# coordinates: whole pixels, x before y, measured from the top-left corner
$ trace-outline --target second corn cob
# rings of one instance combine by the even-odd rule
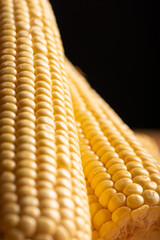
[[[159,162],[154,159],[142,146],[133,133],[114,112],[90,87],[82,75],[81,76],[67,60],[66,64],[70,81],[70,85],[79,136],[81,155],[84,172],[86,180],[92,221],[92,228],[93,240],[120,240],[125,239],[152,240],[160,240],[160,175]]]

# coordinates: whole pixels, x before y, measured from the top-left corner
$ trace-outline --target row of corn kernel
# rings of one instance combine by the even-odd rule
[[[16,93],[18,109],[17,117],[16,122],[16,168],[15,173],[16,177],[17,191],[18,201],[20,208],[20,220],[18,226],[19,230],[15,229],[11,230],[8,234],[8,238],[16,237],[19,238],[31,237],[34,233],[36,228],[36,219],[39,215],[39,203],[37,199],[37,188],[36,184],[37,174],[36,149],[36,143],[35,138],[36,134],[35,130],[35,124],[36,120],[35,115],[35,74],[33,52],[33,48],[31,36],[28,34],[30,27],[30,19],[28,10],[27,5],[25,1],[17,1],[17,4],[14,5],[15,23],[17,35],[17,56],[16,60],[17,76],[17,82]],[[17,225],[13,226],[16,228]],[[30,204],[33,202],[34,204]]]
[[[94,194],[94,192],[89,183],[87,179],[86,181],[86,185],[88,197],[88,201],[89,203],[91,216],[92,226],[92,240],[96,240],[99,239],[99,232],[95,229],[99,229],[99,225],[101,225],[101,222],[106,221],[107,213],[110,212],[106,209],[102,209],[102,207],[98,201],[97,197]],[[98,215],[97,213],[98,211]],[[103,211],[100,211],[101,210]]]
[[[111,213],[108,209],[104,208],[103,207],[98,201],[98,199],[94,193],[94,192],[90,185],[88,181],[86,179],[87,190],[89,201],[90,209],[92,224],[92,239],[95,240],[99,238],[99,231],[98,231],[101,227],[102,225],[106,223],[106,222],[111,220]]]
[[[0,181],[0,231],[2,232],[6,230],[11,226],[18,223],[19,218],[17,214],[19,210],[17,203],[16,188],[14,171],[15,167],[15,127],[15,122],[17,110],[17,104],[15,88],[16,88],[16,79],[17,71],[15,70],[16,62],[16,34],[14,14],[13,8],[13,4],[11,0],[7,0],[5,1],[0,1],[0,19],[1,23],[0,30],[0,70],[0,110],[0,167],[1,174]]]
[[[65,102],[67,106],[68,104],[67,119],[69,138],[69,140],[71,156],[71,170],[73,189],[73,197],[75,204],[75,226],[77,231],[76,232],[75,238],[78,239],[85,239],[87,240],[89,237],[90,229],[89,218],[88,203],[88,199],[86,198],[86,194],[84,178],[83,170],[81,164],[78,140],[74,117],[73,112],[72,104],[70,95],[67,84],[66,84],[64,80],[63,85],[66,95]]]
[[[62,226],[63,228],[63,224],[67,229],[68,227],[68,229],[70,233],[70,234],[74,234],[73,229],[71,230],[73,231],[70,231],[73,225],[73,223],[69,225],[69,223],[70,223],[72,222],[67,220],[67,219],[69,216],[63,214],[63,218],[64,220],[62,222]],[[59,194],[64,198],[64,201],[66,196],[65,195],[66,192],[62,192],[62,188],[60,192],[59,190]],[[65,231],[63,231],[64,236],[63,237],[67,238],[67,233],[65,234]],[[65,211],[62,211],[62,213],[65,213],[66,211],[66,209],[64,208]],[[59,125],[59,127],[63,127],[65,126],[63,125]],[[60,121],[57,121],[57,126],[59,122]],[[46,20],[47,18],[47,14],[45,18]],[[61,129],[64,130],[63,128]],[[68,166],[69,168],[69,163]],[[66,221],[65,219],[66,216]],[[67,167],[66,165],[65,167]],[[62,229],[64,230],[66,229]],[[57,68],[56,69],[57,71]],[[63,208],[63,205],[62,206]]]
[[[72,182],[73,192],[72,192],[75,205],[75,217],[74,221],[76,225],[76,233],[75,238],[78,239],[88,239],[90,235],[90,231],[89,216],[88,206],[86,197],[86,193],[84,179],[83,171],[81,167],[80,166],[81,164],[79,150],[77,134],[74,119],[73,110],[70,93],[69,91],[64,68],[64,62],[62,54],[63,50],[61,44],[60,38],[56,37],[57,48],[59,49],[58,54],[59,52],[60,65],[63,78],[62,82],[65,95],[66,112],[67,116],[67,125],[68,129],[69,143],[71,155],[71,168]],[[70,228],[73,227],[70,223]],[[73,228],[69,230],[72,231],[73,233]],[[84,233],[84,228],[85,230],[86,233]],[[56,32],[56,28],[55,31],[53,32]],[[58,37],[58,32],[57,35]]]
[[[90,235],[90,225],[89,216],[88,201],[86,192],[85,185],[83,170],[81,164],[80,154],[79,149],[78,141],[77,132],[74,120],[73,110],[70,93],[69,92],[67,84],[66,85],[64,81],[64,88],[69,98],[66,98],[66,104],[71,107],[69,108],[67,112],[67,118],[69,134],[69,139],[71,155],[71,161],[72,167],[71,172],[72,176],[73,188],[73,196],[75,203],[75,221],[77,230],[75,238],[78,239],[89,239]]]
[[[30,18],[31,32],[33,44],[34,56],[34,62],[36,77],[36,123],[37,149],[38,171],[37,179],[38,189],[38,196],[40,204],[40,216],[37,220],[37,231],[34,238],[36,240],[52,238],[56,230],[57,225],[60,221],[59,206],[57,192],[55,188],[56,184],[57,169],[56,154],[55,126],[53,114],[54,114],[52,97],[53,99],[52,88],[51,69],[49,63],[48,54],[49,56],[46,34],[44,27],[42,10],[39,1],[28,1],[28,5],[30,13]]]
[[[53,84],[52,88],[54,113],[55,121],[55,129],[57,152],[57,160],[58,168],[61,172],[61,174],[58,174],[57,177],[56,189],[58,196],[60,207],[61,222],[58,226],[55,235],[56,240],[60,238],[67,239],[72,239],[75,233],[75,229],[74,218],[75,220],[74,211],[75,206],[74,204],[72,192],[71,169],[69,141],[67,122],[67,115],[66,111],[67,111],[65,103],[65,95],[63,87],[62,75],[60,67],[61,60],[58,54],[58,49],[56,40],[60,36],[54,37],[59,34],[55,32],[57,28],[51,27],[51,20],[48,16],[49,10],[43,7],[43,1],[42,4],[44,20],[44,28],[47,36],[50,35],[53,39],[53,41],[47,40],[49,48],[49,59],[51,70]]]

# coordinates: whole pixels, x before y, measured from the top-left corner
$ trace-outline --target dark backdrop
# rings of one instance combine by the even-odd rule
[[[158,1],[153,1],[131,0],[127,1],[101,0],[76,0],[72,1],[68,0],[50,0],[53,7],[61,34],[65,50],[67,56],[74,64],[79,66],[86,74],[88,80],[92,86],[115,110],[130,127],[137,128],[160,128],[160,82],[159,78],[160,54],[159,10]]]

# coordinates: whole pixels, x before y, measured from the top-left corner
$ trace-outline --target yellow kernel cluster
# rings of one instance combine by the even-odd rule
[[[91,233],[89,207],[83,171],[80,157],[80,153],[71,97],[64,67],[64,55],[59,33],[56,22],[49,4],[46,0],[2,0],[0,3],[0,71],[0,99],[1,103],[0,110],[0,190],[1,194],[0,205],[0,238],[7,240],[21,240],[25,239],[42,240],[58,239],[71,240],[90,239]]]
[[[159,180],[160,174],[157,162],[153,158],[148,151],[144,149],[133,133],[114,112],[90,87],[86,81],[74,68],[66,59],[66,66],[70,81],[70,86],[78,132],[80,147],[83,168],[87,184],[88,195],[92,224],[93,239],[128,239],[129,235],[137,236],[138,232],[142,237],[138,239],[143,239],[147,236],[151,237],[153,233],[157,238],[154,239],[160,239],[160,230],[158,227],[158,222],[160,219],[160,201],[159,188],[160,182]],[[149,222],[149,217],[154,208],[158,208],[154,221]],[[140,233],[142,225],[144,233]],[[137,218],[141,222],[137,225]]]

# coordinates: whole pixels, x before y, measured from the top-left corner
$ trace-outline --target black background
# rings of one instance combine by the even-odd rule
[[[158,1],[154,1],[130,0],[126,1],[96,0],[75,1],[65,0],[50,0],[53,7],[61,34],[65,50],[66,55],[74,64],[79,66],[86,75],[88,80],[92,86],[114,109],[129,126],[133,128],[160,128],[160,73],[159,69],[160,63],[160,49],[159,10]]]

